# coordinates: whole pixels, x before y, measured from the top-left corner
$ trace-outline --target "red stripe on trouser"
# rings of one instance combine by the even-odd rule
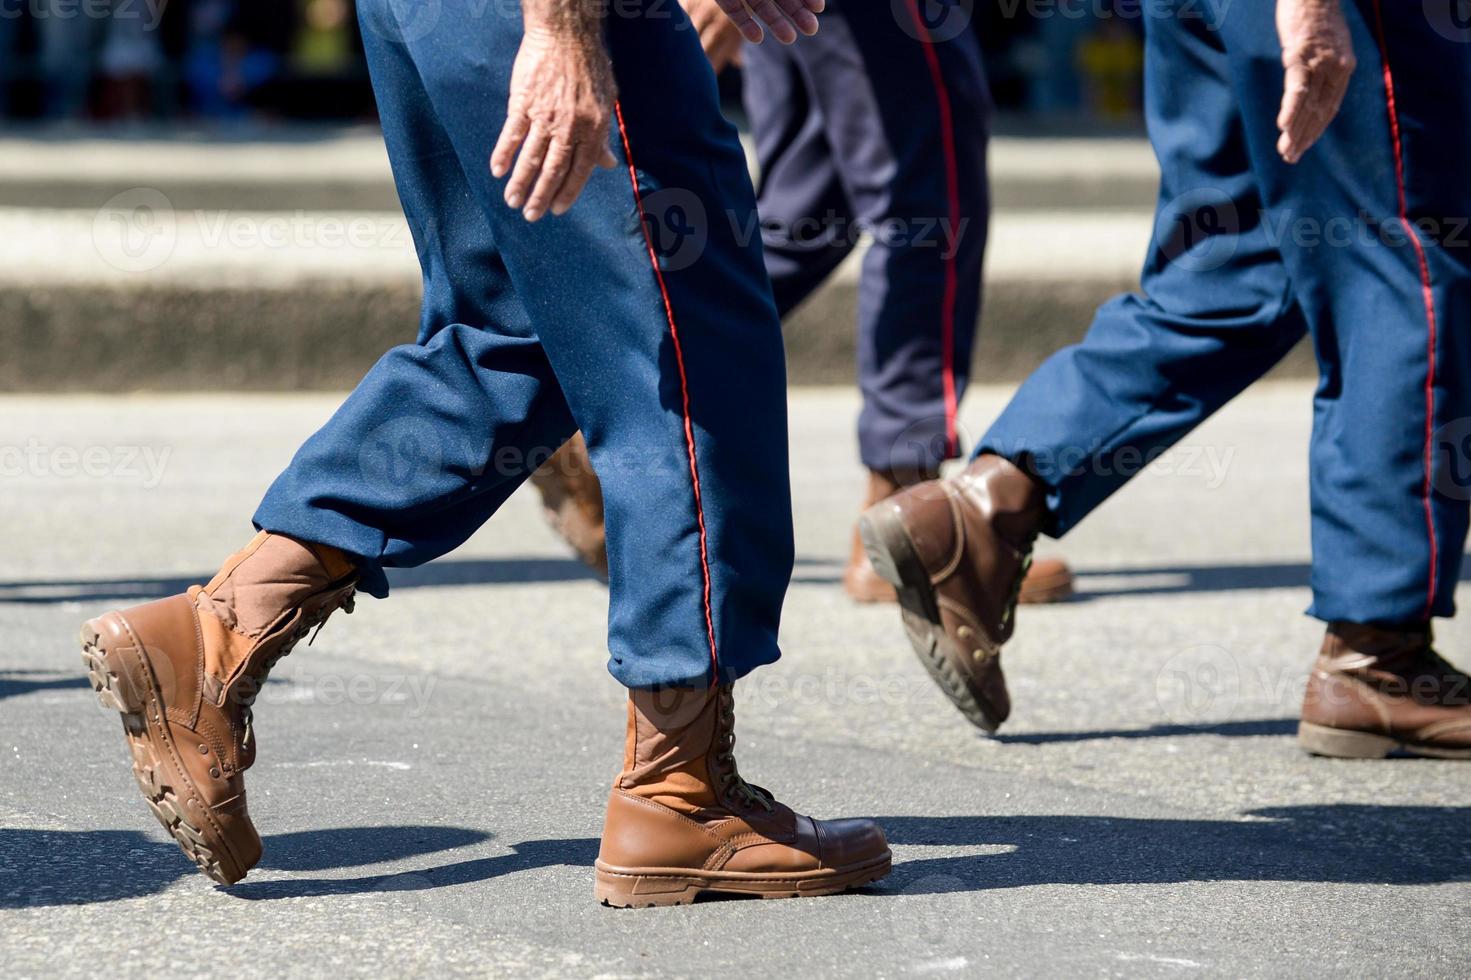
[[[638,180],[620,102],[615,102],[614,109],[634,194],[634,198],[652,268],[661,294],[679,374],[682,402],[683,425],[699,533],[700,562],[703,580],[703,601],[710,651],[712,685],[718,678],[718,657],[713,622],[711,578],[708,555],[708,544],[694,434],[691,417],[689,388],[682,345],[669,293],[651,234],[648,227]]]
[[[918,0],[908,0],[909,12],[922,47],[935,90],[940,118],[951,234],[958,234],[960,222],[959,178],[952,109],[940,62],[918,7]],[[952,254],[945,260],[944,277],[944,295],[942,311],[943,384],[945,411],[947,454],[958,452],[957,427],[957,401],[954,346],[957,285],[956,255]]]
[[[1425,613],[1428,619],[1433,608],[1438,581],[1438,547],[1432,507],[1432,483],[1436,363],[1437,317],[1427,256],[1417,230],[1410,220],[1408,208],[1401,135],[1394,82],[1384,30],[1380,0],[1374,0],[1375,29],[1382,64],[1383,82],[1392,142],[1400,219],[1407,232],[1416,255],[1427,324],[1427,369],[1425,385],[1425,439],[1423,455],[1424,474],[1422,494],[1429,546],[1429,580]]]

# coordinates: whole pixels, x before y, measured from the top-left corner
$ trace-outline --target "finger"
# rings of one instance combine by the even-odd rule
[[[1329,76],[1329,91],[1325,99],[1325,110],[1328,114],[1330,123],[1337,116],[1347,92],[1353,71],[1352,63],[1336,69]]]
[[[524,141],[530,129],[530,120],[520,111],[513,111],[508,117],[490,157],[490,168],[493,176],[497,179],[503,178],[509,170],[518,150]]]
[[[1312,98],[1312,80],[1310,74],[1305,81],[1306,87],[1295,101],[1294,108],[1284,128],[1284,133],[1287,139],[1289,162],[1296,163],[1307,148],[1305,138],[1311,127],[1311,117],[1314,110]]]
[[[1306,105],[1310,87],[1307,70],[1301,65],[1294,64],[1287,67],[1284,77],[1284,88],[1283,99],[1276,122],[1280,132],[1277,148],[1280,155],[1289,162],[1295,162],[1297,151],[1293,136]]]
[[[718,6],[714,4],[705,4],[696,8],[691,17],[692,23],[698,34],[702,36],[715,25],[728,20],[728,15]]]
[[[1309,91],[1302,110],[1298,115],[1290,132],[1298,159],[1321,137],[1331,117],[1325,109],[1331,83],[1326,71],[1320,67],[1310,72]]]
[[[1310,89],[1308,74],[1304,66],[1296,64],[1286,66],[1284,74],[1283,96],[1276,122],[1279,131],[1286,132],[1305,101]]]
[[[715,74],[719,75],[731,62],[744,42],[743,37],[732,26],[723,14],[717,14],[718,20],[701,31],[700,35],[702,46]]]
[[[562,138],[553,138],[549,144],[548,151],[535,184],[528,197],[523,213],[527,221],[533,222],[539,219],[547,210],[563,185],[571,168],[577,147]]]
[[[819,27],[818,21],[813,11],[809,9],[806,0],[777,0],[778,5],[799,31],[808,36],[816,34]]]
[[[578,145],[575,155],[561,188],[557,191],[551,206],[551,213],[559,216],[565,213],[577,200],[599,161],[600,150],[606,153],[606,148],[593,143],[583,143]]]
[[[735,33],[731,30],[732,24],[728,17],[717,8],[711,15],[695,25],[699,37],[704,48],[709,51],[714,40],[725,34]]]
[[[751,10],[755,17],[763,23],[777,41],[783,44],[793,44],[797,37],[796,30],[774,0],[751,0]]]
[[[619,167],[619,162],[609,147],[605,145],[602,149],[602,155],[598,162],[598,166],[607,169],[613,169]]]
[[[505,200],[508,206],[519,210],[523,205],[540,171],[548,149],[549,141],[543,128],[534,124],[516,159],[515,166],[505,191]]]
[[[764,32],[761,27],[752,16],[743,0],[716,0],[721,9],[747,40],[753,43],[760,43],[764,37]]]
[[[740,35],[733,31],[723,31],[714,41],[707,55],[716,74],[722,73],[738,56],[744,41]]]

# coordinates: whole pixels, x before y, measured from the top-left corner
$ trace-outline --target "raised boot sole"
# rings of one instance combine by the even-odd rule
[[[132,758],[134,774],[139,787],[154,816],[204,874],[226,886],[244,878],[250,867],[237,860],[220,830],[207,821],[191,817],[191,809],[205,812],[201,794],[183,767],[165,721],[156,681],[146,659],[137,648],[111,649],[98,623],[114,617],[123,624],[123,635],[133,635],[118,613],[109,613],[100,620],[88,621],[81,630],[82,655],[92,686],[104,708],[119,712]],[[192,808],[184,804],[187,799],[195,804]]]
[[[887,853],[881,858],[856,867],[805,872],[767,874],[655,868],[639,869],[617,868],[598,860],[595,864],[595,897],[604,905],[620,908],[639,908],[691,904],[701,893],[717,893],[773,899],[826,896],[867,885],[889,875],[893,858]]]
[[[914,652],[935,683],[969,722],[989,733],[994,733],[1004,719],[1000,711],[973,691],[956,663],[958,657],[942,623],[936,593],[928,573],[919,559],[907,530],[895,514],[881,505],[866,512],[859,518],[858,529],[864,547],[877,574],[895,587],[907,636]]]
[[[1471,749],[1437,746],[1429,744],[1402,741],[1391,737],[1373,733],[1334,728],[1301,721],[1298,732],[1298,741],[1301,748],[1314,755],[1337,758],[1368,759],[1383,759],[1398,750],[1425,757],[1447,759],[1471,759]]]

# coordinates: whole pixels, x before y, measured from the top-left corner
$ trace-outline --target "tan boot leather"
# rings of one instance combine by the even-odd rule
[[[194,586],[186,593],[103,615],[82,626],[83,659],[103,706],[120,712],[138,783],[154,815],[204,873],[224,885],[239,881],[261,857],[262,844],[247,812],[243,773],[254,763],[256,750],[250,706],[272,665],[340,606],[350,612],[357,571],[340,551],[262,532],[244,549],[231,557],[206,587]]]
[[[592,465],[584,437],[579,431],[530,476],[530,481],[540,493],[546,519],[553,529],[567,541],[582,562],[604,580],[608,578],[604,508],[600,483]]]
[[[721,892],[773,898],[825,895],[874,882],[890,872],[891,854],[882,830],[869,819],[822,821],[794,813],[765,790],[743,781],[734,761],[734,700],[730,685],[707,689],[684,688],[630,692],[624,767],[612,788],[596,871],[596,897],[605,904],[623,908],[688,904],[701,892]]]
[[[985,454],[955,477],[921,484],[902,491],[869,510],[860,518],[860,532],[877,573],[896,586],[908,640],[933,679],[970,722],[992,732],[1009,716],[1010,700],[1000,662],[1001,646],[1011,637],[1018,595],[1030,563],[1032,545],[1046,516],[1044,491],[1010,461]]]
[[[1064,601],[1074,595],[1074,575],[1067,563],[1057,558],[1041,558],[1033,561],[1024,577],[1017,600],[1019,604],[1046,604]],[[855,524],[849,560],[843,575],[843,585],[846,593],[857,602],[868,603],[895,602],[899,599],[895,587],[878,574],[867,554],[859,529]],[[922,475],[919,479],[902,482],[892,473],[870,471],[862,510],[866,510],[890,497],[906,486],[934,478],[936,474]]]
[[[1471,759],[1471,678],[1434,652],[1430,627],[1395,629],[1342,622],[1331,623],[1306,688],[1298,736],[1300,745],[1312,754],[1345,758],[1383,758],[1399,748],[1416,755],[1453,759]]]

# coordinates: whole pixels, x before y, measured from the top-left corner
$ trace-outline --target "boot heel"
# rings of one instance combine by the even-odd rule
[[[668,876],[657,876],[626,874],[607,871],[598,866],[595,870],[595,897],[603,905],[618,908],[636,908],[659,907],[691,904],[703,885],[696,879]]]
[[[1298,742],[1301,748],[1314,755],[1337,758],[1383,759],[1400,746],[1395,739],[1375,734],[1338,729],[1301,721],[1298,732]]]
[[[144,701],[129,679],[127,672],[120,663],[115,663],[107,648],[97,621],[93,620],[86,623],[81,629],[82,661],[87,670],[91,685],[104,709],[117,711],[124,716],[125,724],[128,716],[138,716],[140,720],[144,712]]]
[[[879,577],[901,591],[910,585],[900,566],[915,563],[907,535],[898,520],[884,510],[882,503],[861,514],[858,524],[859,535],[871,564]]]

